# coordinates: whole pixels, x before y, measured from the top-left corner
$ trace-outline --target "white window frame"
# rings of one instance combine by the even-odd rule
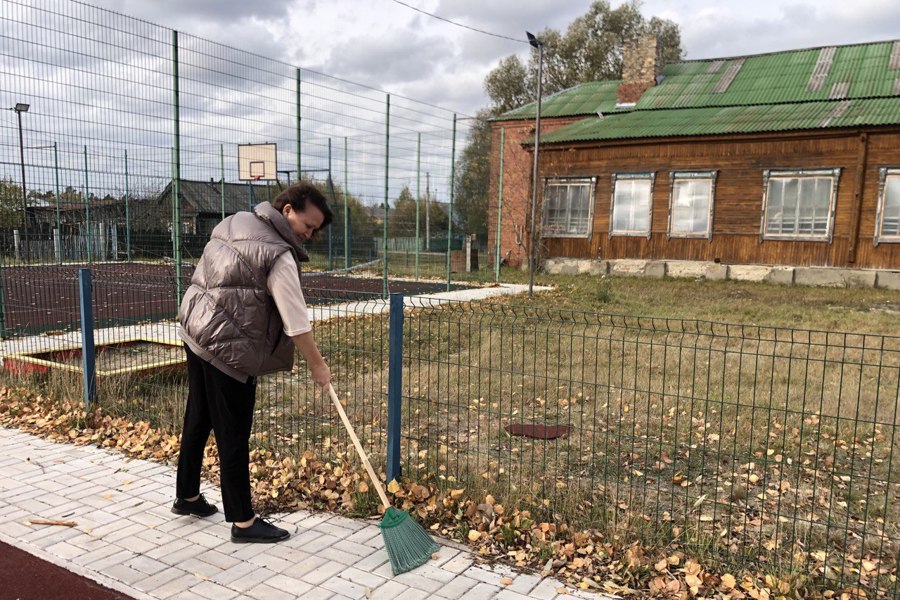
[[[712,224],[713,218],[713,208],[715,197],[716,182],[718,171],[714,170],[707,171],[676,171],[670,172],[669,208],[667,234],[669,239],[674,238],[683,238],[706,239],[711,241],[713,228]],[[678,180],[710,180],[710,187],[708,205],[707,228],[705,233],[677,232],[673,231],[674,214],[675,206],[675,185]]]
[[[900,235],[883,235],[884,208],[887,200],[887,182],[888,178],[896,178],[900,179],[900,167],[883,167],[879,169],[880,173],[878,200],[873,241],[874,246],[878,246],[881,243],[900,243]]]
[[[811,241],[831,243],[833,237],[834,219],[837,194],[841,168],[823,168],[821,169],[764,169],[763,195],[760,231],[760,241],[771,240],[796,241]],[[780,179],[825,178],[831,178],[831,190],[830,194],[826,230],[825,234],[781,234],[767,233],[767,221],[770,181],[776,178]]]
[[[609,237],[645,237],[650,240],[652,229],[652,216],[653,200],[655,184],[655,172],[634,172],[632,173],[614,173],[612,176],[612,186],[609,216]],[[616,231],[614,217],[615,209],[616,185],[619,180],[650,180],[650,187],[647,210],[647,231]]]
[[[541,238],[569,238],[590,239],[592,235],[595,197],[596,177],[548,177],[543,179],[542,196],[542,217]],[[562,186],[571,187],[588,185],[588,211],[586,227],[586,231],[575,233],[564,231],[555,231],[550,228],[547,221],[549,211],[548,192],[548,188],[552,186]],[[570,205],[566,207],[567,219],[571,216]],[[571,199],[568,193],[566,198]]]

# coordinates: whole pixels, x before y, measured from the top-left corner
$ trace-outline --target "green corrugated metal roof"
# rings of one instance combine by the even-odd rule
[[[741,57],[677,62],[664,67],[662,81],[645,92],[634,108],[616,108],[616,91],[619,81],[585,83],[545,99],[542,105],[543,117],[554,117],[591,115],[599,111],[609,118],[602,121],[591,117],[546,136],[547,141],[560,141],[732,133],[880,124],[900,124],[900,110],[894,100],[900,97],[900,40],[789,51]],[[533,118],[535,105],[532,103],[500,116],[497,120]],[[846,113],[839,114],[847,99]],[[832,111],[837,111],[832,119],[825,120]],[[884,102],[860,101],[881,98]]]
[[[720,60],[687,61],[670,65],[663,69],[664,79],[660,84],[648,90],[637,103],[636,109],[712,106],[727,106],[827,100],[846,86],[847,92],[839,97],[857,98],[894,95],[895,80],[900,76],[900,71],[890,68],[890,59],[895,42],[876,43],[792,51]],[[819,59],[823,80],[819,85],[811,84]],[[725,87],[725,79],[731,69],[736,70],[732,81]],[[717,92],[717,86],[721,83],[725,89]]]
[[[604,118],[590,117],[561,128],[541,137],[541,144],[596,140],[766,132],[874,125],[900,124],[900,97],[872,99],[856,99],[769,105],[652,110],[637,110],[624,114]]]
[[[594,114],[598,111],[604,113],[616,111],[616,91],[621,81],[602,81],[600,82],[588,82],[560,92],[542,99],[541,113],[543,117],[556,117],[577,116]],[[513,120],[534,118],[536,103],[533,102],[499,116],[495,120]]]

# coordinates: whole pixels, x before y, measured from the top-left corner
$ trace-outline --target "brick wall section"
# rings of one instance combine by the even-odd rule
[[[494,122],[492,128],[492,141],[488,223],[488,246],[492,261],[496,250],[500,156],[501,129],[505,129],[503,188],[503,200],[500,239],[500,256],[514,266],[519,266],[527,256],[530,233],[530,212],[532,187],[533,157],[531,143],[523,147],[523,143],[532,138],[534,133],[534,120]],[[544,135],[564,126],[585,117],[569,117],[554,119],[541,119],[541,130]],[[537,215],[539,221],[541,212],[539,204]]]
[[[654,86],[657,73],[658,58],[657,39],[653,36],[643,36],[628,40],[624,43],[623,52],[623,63],[622,82],[617,91],[617,103],[635,103],[647,89]]]

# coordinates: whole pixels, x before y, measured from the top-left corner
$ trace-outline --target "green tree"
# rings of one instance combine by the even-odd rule
[[[304,176],[303,180],[314,185],[328,200],[334,209],[335,219],[331,227],[343,232],[343,209],[342,204],[346,203],[350,212],[350,219],[351,239],[358,239],[362,237],[372,237],[375,224],[371,216],[358,197],[344,192],[342,185],[336,182],[329,186],[327,180],[323,181],[311,179]]]
[[[0,227],[7,228],[12,228],[21,227],[22,223],[22,188],[11,179],[0,179]]]
[[[393,206],[390,208],[388,225],[390,237],[416,237],[416,198],[405,185]],[[419,237],[424,240],[429,231],[432,239],[446,236],[449,221],[446,206],[426,196],[419,198]]]
[[[648,20],[640,13],[640,1],[632,0],[612,10],[607,0],[595,0],[585,14],[575,19],[563,34],[551,27],[536,34],[544,45],[544,71],[543,94],[548,95],[588,81],[617,79],[621,76],[623,43],[629,38],[639,35],[656,35],[661,66],[681,59],[683,54],[678,25],[669,20],[653,17]],[[515,55],[505,59],[485,78],[485,89],[491,100],[491,109],[496,113],[502,113],[532,101],[534,97],[538,66],[538,54],[536,50],[531,53],[527,67]]]
[[[490,168],[491,133],[490,118],[491,114],[490,110],[480,110],[476,115],[468,142],[461,155],[457,167],[455,209],[464,233],[487,236],[488,193]]]
[[[621,77],[623,44],[627,39],[639,35],[656,35],[661,66],[680,59],[683,55],[678,25],[671,21],[654,17],[648,20],[641,14],[639,1],[632,0],[612,10],[607,0],[594,0],[586,13],[572,21],[564,34],[549,28],[537,33],[544,45],[544,79],[542,93],[547,95],[590,81],[617,79]],[[457,179],[456,213],[466,233],[486,234],[491,144],[490,118],[534,101],[538,67],[538,53],[534,50],[526,66],[515,54],[503,59],[485,78],[484,87],[491,101],[490,108],[478,112],[471,134],[458,162]]]
[[[485,91],[492,101],[491,111],[496,114],[510,111],[531,101],[534,96],[533,88],[528,82],[528,71],[517,55],[512,55],[501,60],[498,66],[487,75],[484,84]]]
[[[416,207],[417,203],[415,198],[407,186],[404,186],[393,206],[389,209],[388,226],[390,237],[415,237],[416,233]],[[424,229],[424,216],[420,215],[420,227]],[[424,206],[420,206],[420,212],[424,211]],[[424,230],[419,233],[424,236]]]

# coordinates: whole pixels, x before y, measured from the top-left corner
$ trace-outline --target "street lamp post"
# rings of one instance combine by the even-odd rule
[[[536,215],[537,193],[539,177],[538,170],[541,107],[542,87],[542,74],[544,43],[529,32],[525,32],[530,45],[539,50],[539,60],[536,113],[535,118],[535,129],[532,196],[531,205],[531,228],[529,250],[529,296],[533,296],[534,273],[536,257],[535,253],[536,237]]]
[[[18,120],[18,125],[22,188],[23,228],[23,238],[26,256],[26,258],[29,250],[28,236],[27,192],[26,187],[24,153],[22,121],[21,116],[23,112],[28,112],[30,105],[26,103],[17,103],[14,107],[10,109],[16,112]]]

